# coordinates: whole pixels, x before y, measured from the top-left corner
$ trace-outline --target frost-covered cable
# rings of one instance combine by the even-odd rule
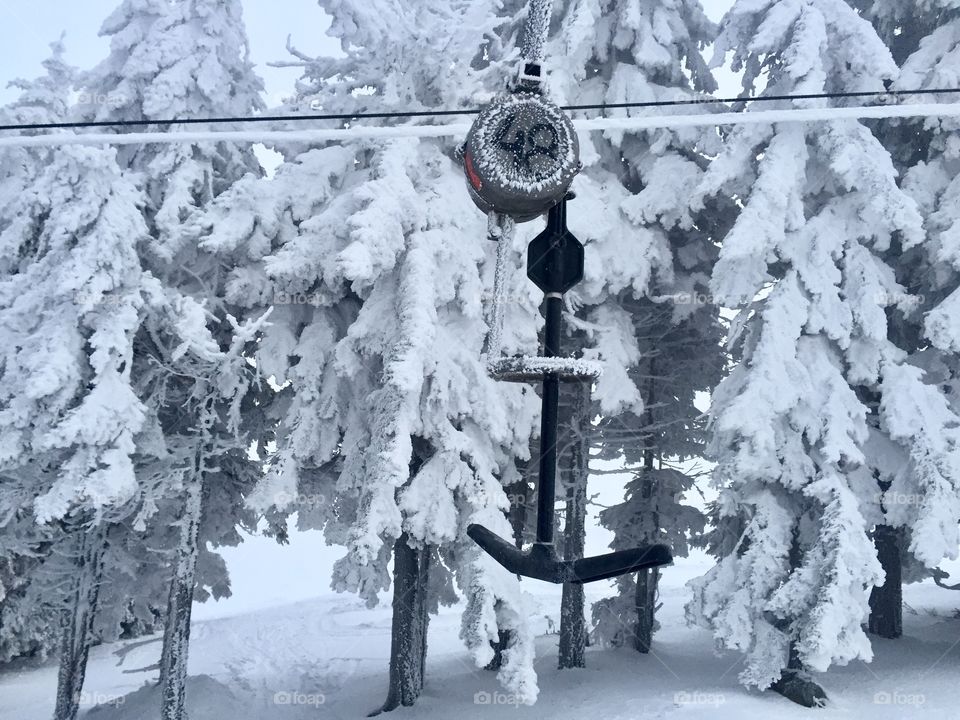
[[[549,31],[550,18],[552,14],[553,0],[530,0],[528,8],[528,14],[521,46],[521,54],[525,61],[533,63],[542,63],[544,56],[544,50]]]
[[[674,129],[679,128],[813,122],[823,121],[928,117],[960,117],[960,103],[929,103],[922,104],[863,106],[840,108],[796,108],[747,112],[732,112],[709,114],[672,115],[614,118],[598,118],[574,120],[574,127],[579,131],[611,130]]]
[[[192,125],[210,126],[228,124],[294,123],[328,121],[345,121],[354,122],[371,119],[404,119],[478,115],[483,108],[464,108],[453,110],[373,111],[358,111],[350,113],[323,113],[196,118],[157,118],[137,120],[73,121],[42,123],[22,123],[0,124],[0,131],[38,131],[65,129],[126,128],[155,126]],[[682,99],[641,101],[617,103],[577,104],[559,106],[564,111],[607,111],[619,109],[645,109],[665,107],[720,105],[809,100],[871,98],[879,101],[900,99],[913,96],[959,94],[960,88],[923,88],[919,89],[847,92],[778,94],[755,96],[717,97],[699,95]]]
[[[504,309],[504,297],[506,284],[507,260],[513,242],[515,230],[515,222],[510,216],[491,212],[488,216],[488,238],[497,242],[497,250],[494,280],[493,296],[489,308],[489,328],[483,352],[489,362],[494,362],[499,359],[502,343],[502,333]]]
[[[306,130],[271,130],[158,132],[120,134],[110,133],[77,134],[68,132],[26,136],[0,137],[0,147],[36,147],[70,145],[130,145],[155,143],[166,144],[189,144],[206,142],[287,143],[310,143],[364,139],[385,139],[409,137],[464,137],[470,128],[469,124],[458,123],[445,125],[402,125],[383,127],[360,127]],[[774,110],[750,112],[706,113],[614,118],[574,119],[573,123],[578,132],[612,130],[631,131],[662,128],[671,129],[677,128],[809,122],[855,119],[915,118],[924,117],[960,117],[960,103],[920,104]]]

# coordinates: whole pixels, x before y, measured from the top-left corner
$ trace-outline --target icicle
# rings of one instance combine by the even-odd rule
[[[488,315],[489,330],[487,335],[483,353],[488,362],[494,362],[500,357],[504,308],[503,297],[505,290],[505,286],[507,267],[507,257],[513,242],[515,230],[515,221],[508,216],[492,212],[488,216],[488,239],[498,243],[494,282],[493,296]]]

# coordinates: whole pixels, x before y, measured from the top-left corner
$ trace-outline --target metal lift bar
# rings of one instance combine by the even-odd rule
[[[524,552],[486,528],[476,524],[468,526],[467,534],[498,562],[513,573],[554,583],[583,583],[596,581],[647,568],[658,567],[672,562],[672,553],[666,545],[659,545],[630,549],[578,560],[559,560],[554,543],[554,511],[556,478],[559,395],[560,378],[556,373],[546,372],[542,378],[542,409],[536,540],[530,550]],[[532,242],[528,250],[528,275],[545,293],[544,357],[558,357],[560,349],[562,314],[562,294],[582,279],[583,269],[582,244],[566,229],[566,198],[549,211],[547,229]]]

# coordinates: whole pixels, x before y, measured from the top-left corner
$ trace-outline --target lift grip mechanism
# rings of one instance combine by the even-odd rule
[[[554,519],[560,374],[546,370],[542,375],[542,408],[536,541],[526,553],[481,525],[471,524],[466,533],[498,562],[513,573],[554,583],[584,583],[610,578],[642,569],[662,566],[672,562],[672,554],[668,546],[660,544],[614,552],[604,555],[574,560],[559,560],[554,543]],[[559,357],[562,319],[562,295],[583,279],[584,247],[566,228],[566,201],[573,196],[569,194],[549,211],[547,228],[531,242],[528,248],[527,276],[544,292],[545,322],[543,356],[550,358]]]

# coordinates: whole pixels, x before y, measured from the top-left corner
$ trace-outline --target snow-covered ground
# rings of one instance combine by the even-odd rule
[[[586,670],[556,670],[557,638],[550,630],[558,625],[559,590],[534,581],[526,583],[537,609],[540,698],[535,707],[516,706],[499,690],[494,674],[474,667],[458,638],[460,608],[447,608],[431,621],[426,689],[417,707],[395,711],[391,717],[437,720],[511,717],[565,719],[707,718],[714,720],[749,718],[885,718],[955,717],[960,670],[960,620],[953,618],[960,596],[927,583],[906,588],[905,637],[897,641],[874,640],[875,662],[834,669],[820,679],[832,699],[828,708],[817,712],[803,709],[772,693],[748,693],[738,685],[739,657],[735,654],[715,655],[709,633],[686,627],[681,609],[688,595],[684,583],[709,567],[709,559],[700,553],[664,571],[660,630],[654,652],[645,657],[629,649],[589,649]],[[227,556],[234,573],[235,597],[226,602],[196,606],[190,662],[190,720],[299,720],[303,718],[361,718],[378,707],[386,693],[390,616],[388,604],[369,610],[353,596],[336,596],[326,588],[335,551],[325,547],[316,533],[294,535],[292,546],[279,547],[264,538],[253,538]],[[90,660],[83,705],[86,720],[153,720],[158,704],[153,687],[143,687],[157,675],[148,668],[158,661],[159,637],[95,647]],[[41,667],[20,667],[0,674],[0,718],[7,720],[50,720],[57,670],[51,662]],[[588,586],[591,600],[610,592],[608,584]],[[593,532],[590,552],[601,550],[603,537]]]

